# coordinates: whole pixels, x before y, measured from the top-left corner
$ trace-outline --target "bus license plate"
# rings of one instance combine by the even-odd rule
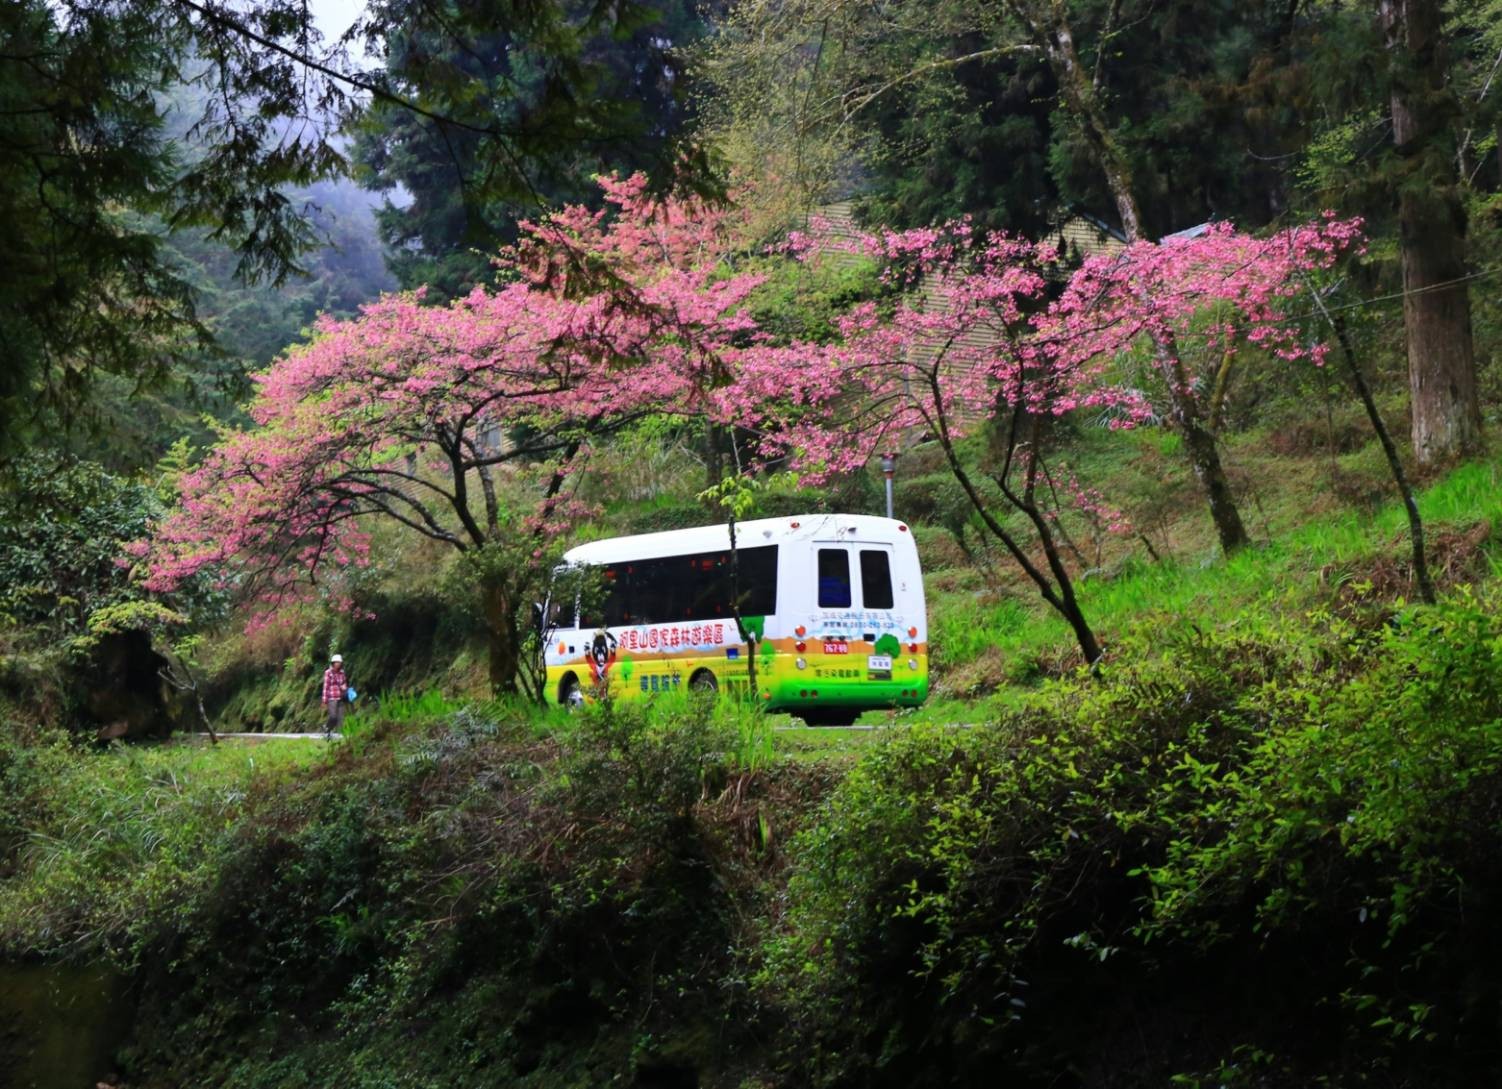
[[[878,672],[891,673],[893,666],[892,657],[885,655],[872,655],[868,657],[868,670],[874,673]]]

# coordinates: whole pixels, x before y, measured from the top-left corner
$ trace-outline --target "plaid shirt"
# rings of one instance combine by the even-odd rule
[[[324,674],[323,687],[323,702],[344,699],[347,679],[342,669],[337,670],[331,666]]]

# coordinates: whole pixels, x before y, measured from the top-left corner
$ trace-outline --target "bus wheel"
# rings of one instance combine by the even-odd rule
[[[559,703],[570,710],[576,710],[584,706],[584,695],[577,679],[573,674],[569,674],[563,680],[560,686]]]
[[[836,707],[810,707],[801,709],[796,712],[809,727],[826,726],[848,727],[852,725],[861,713],[859,709]]]
[[[700,670],[691,677],[689,683],[690,689],[694,691],[715,693],[718,688],[718,682],[716,677],[710,670]]]

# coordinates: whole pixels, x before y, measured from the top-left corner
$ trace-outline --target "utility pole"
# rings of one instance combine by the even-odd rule
[[[893,518],[893,481],[896,459],[896,453],[888,453],[881,456],[881,466],[885,479],[886,517],[889,519]]]

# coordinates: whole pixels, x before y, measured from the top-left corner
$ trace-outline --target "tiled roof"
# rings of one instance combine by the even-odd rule
[[[822,206],[809,215],[809,230],[813,238],[813,251],[828,259],[854,250],[863,232],[855,222],[853,201],[846,200]],[[929,313],[943,312],[952,306],[948,291],[941,284],[927,283],[918,289],[922,309]],[[953,344],[963,350],[984,350],[996,343],[996,337],[986,329],[973,328]],[[925,355],[931,358],[941,347],[936,342],[931,348],[920,348],[910,356],[910,362],[920,363]],[[900,446],[907,449],[924,437],[914,433],[903,436]],[[952,422],[975,423],[972,418]]]
[[[1125,239],[1111,227],[1089,216],[1077,214],[1049,233],[1049,239],[1059,241],[1064,260],[1068,263],[1102,254],[1121,252],[1126,246]]]
[[[1206,233],[1212,225],[1210,220],[1165,236],[1161,241],[1178,240],[1186,240],[1200,237]]]

